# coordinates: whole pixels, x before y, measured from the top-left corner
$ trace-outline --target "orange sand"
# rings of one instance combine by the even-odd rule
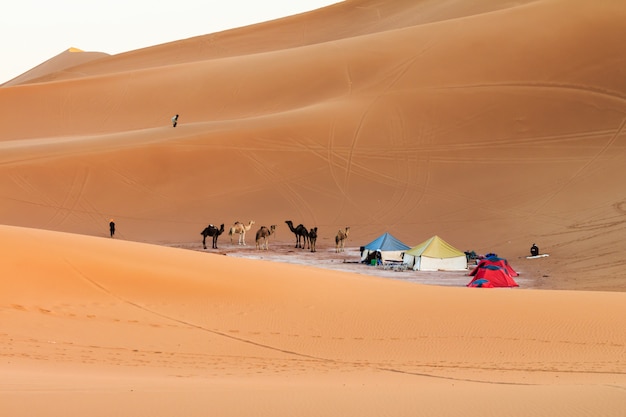
[[[0,292],[0,415],[15,416],[251,416],[458,416],[623,416],[626,404],[626,278],[624,270],[626,207],[622,176],[626,155],[626,88],[624,77],[626,3],[571,0],[436,2],[355,0],[285,19],[111,56],[68,50],[0,88],[0,242],[3,257]],[[522,288],[487,290],[431,285],[315,267],[318,259],[329,258],[337,229],[350,226],[348,261],[359,247],[387,230],[411,246],[437,234],[461,250],[492,251],[508,259],[524,281]],[[256,221],[241,252],[254,253],[254,233],[259,225],[278,225],[273,242],[295,242],[284,220],[319,227],[319,253],[307,252],[310,266],[218,255],[235,251],[226,233],[219,238],[220,250],[201,250],[199,232],[208,224]],[[524,259],[533,241],[550,257],[533,260]],[[117,222],[116,239],[108,238],[108,219]],[[181,116],[174,130],[169,119],[178,112]]]

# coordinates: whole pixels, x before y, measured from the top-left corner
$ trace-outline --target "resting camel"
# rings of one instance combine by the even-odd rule
[[[249,225],[244,225],[243,223],[236,221],[230,229],[229,232],[231,243],[232,244],[233,234],[239,234],[239,238],[238,243],[240,245],[246,245],[245,240],[245,236],[246,232],[250,230],[253,224],[255,223],[254,220],[250,220]]]
[[[344,251],[344,247],[345,241],[348,237],[350,229],[350,227],[346,227],[345,230],[339,229],[339,230],[335,238],[336,246],[336,252],[342,252]]]
[[[263,226],[256,232],[256,248],[263,250],[268,250],[268,241],[270,236],[274,234],[276,229],[276,225],[271,225],[270,228]]]
[[[311,228],[309,232],[309,236],[310,248],[311,252],[316,252],[316,246],[317,232],[318,228],[316,227],[312,228]]]
[[[212,248],[217,250],[217,240],[220,235],[225,231],[223,223],[219,229],[212,224],[208,225],[201,233],[203,236],[203,247],[207,250],[206,241],[207,236],[212,236]]]
[[[294,228],[293,224],[291,220],[284,221],[289,227],[291,231],[295,234],[296,238],[296,248],[300,248],[304,249],[304,246],[308,243],[309,234],[308,230],[301,224]],[[302,243],[300,242],[302,238]],[[309,246],[310,249],[310,243]]]

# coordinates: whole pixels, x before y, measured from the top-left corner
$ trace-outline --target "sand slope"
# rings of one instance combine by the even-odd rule
[[[172,415],[183,410],[189,415],[205,415],[206,407],[222,415],[242,415],[255,409],[261,416],[293,412],[309,415],[348,413],[410,415],[421,409],[441,415],[453,415],[481,397],[474,409],[521,416],[559,410],[564,415],[619,415],[625,405],[625,294],[518,290],[479,290],[423,286],[385,279],[305,267],[241,259],[144,244],[29,229],[1,227],[2,250],[6,257],[0,302],[4,319],[0,334],[5,378],[0,388],[1,405],[10,415],[25,415],[20,410],[59,416],[90,410],[98,416],[119,408],[124,416],[140,410],[152,410],[158,415]],[[48,412],[57,404],[64,404],[58,411]],[[25,407],[24,398],[37,404]],[[34,265],[32,253],[39,254]]]
[[[289,219],[319,229],[330,240],[338,228],[349,224],[359,245],[389,230],[412,246],[437,233],[464,250],[495,251],[506,257],[524,256],[533,241],[556,256],[549,259],[551,277],[602,277],[583,288],[609,289],[601,282],[619,280],[612,288],[626,288],[621,259],[624,201],[619,177],[624,156],[625,93],[621,68],[624,8],[618,1],[592,5],[587,2],[541,1],[505,6],[500,2],[478,2],[471,7],[463,3],[393,2],[345,2],[325,9],[261,25],[199,37],[101,59],[49,76],[56,81],[1,88],[3,220],[10,224],[97,235],[106,232],[106,219],[115,216],[126,239],[165,242],[190,241],[205,224],[251,220],[278,225]],[[172,130],[168,120],[175,113],[181,114],[179,128]]]
[[[622,180],[626,160],[625,5],[617,1],[372,1],[358,0],[272,22],[70,64],[66,52],[0,88],[0,239],[4,262],[0,282],[0,414],[16,416],[60,415],[268,415],[389,415],[622,416],[626,405],[624,233],[626,209]],[[350,251],[387,231],[412,246],[436,234],[461,250],[492,251],[508,259],[527,285],[513,290],[486,290],[426,285],[312,267],[332,246],[336,230],[350,225]],[[283,264],[220,255],[234,251],[254,253],[253,236],[259,225],[278,225],[273,242],[294,242],[285,220],[319,228],[321,253],[309,253],[312,266]],[[232,247],[226,234],[220,238],[220,250],[201,250],[199,233],[208,223],[229,225],[254,220],[246,248]],[[525,260],[533,241],[550,257]],[[110,218],[117,222],[116,239],[107,237]],[[169,118],[180,113],[179,127],[173,128]]]
[[[2,84],[2,87],[6,87],[38,82],[47,79],[52,74],[63,74],[65,70],[79,66],[85,63],[103,58],[110,55],[100,52],[86,52],[76,48],[72,47],[32,69]]]

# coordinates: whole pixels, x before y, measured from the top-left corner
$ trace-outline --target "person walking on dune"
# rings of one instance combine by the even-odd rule
[[[177,125],[178,120],[179,116],[177,113],[176,115],[171,118],[173,127],[176,127]]]
[[[115,233],[115,223],[113,219],[110,219],[109,228],[110,226],[110,234],[111,238],[113,238]]]

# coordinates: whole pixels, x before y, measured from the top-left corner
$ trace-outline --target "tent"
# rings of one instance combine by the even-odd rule
[[[468,287],[481,288],[494,288],[494,286],[491,282],[486,279],[482,279],[474,280],[467,285]]]
[[[482,267],[477,269],[473,279],[466,285],[469,287],[477,287],[474,283],[481,280],[486,280],[490,285],[485,285],[484,281],[481,287],[517,287],[519,286],[508,273],[506,269],[500,267],[495,265],[485,265]]]
[[[361,261],[364,262],[373,254],[377,251],[381,251],[381,257],[383,262],[388,261],[402,261],[404,252],[410,247],[388,233],[384,233],[384,234],[363,247],[361,253]]]
[[[493,265],[498,266],[507,270],[508,274],[512,277],[516,277],[520,275],[510,266],[510,265],[506,259],[493,256],[480,260],[476,267],[471,271],[469,275],[473,276],[477,273],[478,269],[486,265]]]
[[[404,263],[415,270],[428,271],[448,270],[449,271],[459,271],[467,269],[467,258],[465,253],[453,247],[438,236],[434,236],[420,244],[406,251],[403,259]]]

